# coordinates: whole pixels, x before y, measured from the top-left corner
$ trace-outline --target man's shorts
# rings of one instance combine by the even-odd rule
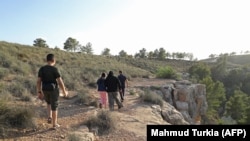
[[[51,110],[53,111],[57,110],[58,105],[59,93],[59,89],[55,89],[54,91],[43,91],[44,95],[44,98],[47,104],[51,104]]]

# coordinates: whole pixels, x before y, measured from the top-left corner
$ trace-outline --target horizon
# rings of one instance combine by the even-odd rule
[[[92,43],[92,47],[94,54],[99,55],[105,48],[109,48],[112,55],[117,55],[122,49],[130,55],[133,55],[143,48],[148,52],[156,49],[163,48],[168,52],[182,52],[191,53],[199,60],[206,59],[211,54],[216,54],[236,52],[238,55],[242,52],[249,51],[250,45],[249,39],[250,37],[250,19],[248,18],[250,14],[250,1],[229,1],[225,0],[217,1],[216,0],[206,1],[191,0],[189,1],[179,0],[175,1],[161,0],[128,0],[124,1],[106,0],[74,0],[70,1],[64,0],[55,0],[51,1],[47,0],[41,1],[25,0],[27,1],[9,0],[3,0],[0,6],[0,14],[2,21],[0,28],[0,40],[8,42],[16,43],[33,46],[33,41],[38,38],[43,38],[51,48],[58,47],[63,50],[63,44],[68,37],[76,38],[83,46],[88,42]]]

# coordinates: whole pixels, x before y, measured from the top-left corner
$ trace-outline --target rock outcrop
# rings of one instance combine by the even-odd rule
[[[205,115],[207,108],[206,94],[206,90],[205,85],[201,84],[193,84],[188,81],[175,81],[177,82],[167,84],[162,86],[161,89],[162,94],[165,101],[172,105],[175,109],[181,113],[186,122],[190,124],[200,124],[202,115]],[[170,114],[166,114],[166,108],[162,107],[163,118],[169,122]],[[178,124],[182,122],[177,122],[179,123],[175,123],[173,124]]]
[[[162,107],[161,108],[161,114],[163,119],[169,123],[173,125],[189,125],[190,123],[186,121],[182,113],[177,110],[176,109],[176,108],[169,104],[170,103],[164,102]]]

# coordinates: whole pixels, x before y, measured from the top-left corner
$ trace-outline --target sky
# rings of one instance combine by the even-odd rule
[[[38,38],[43,38],[49,46],[53,48],[56,46],[63,49],[63,45],[68,37],[76,38],[81,45],[85,45],[90,41],[94,54],[100,55],[105,48],[109,48],[112,55],[118,55],[122,49],[128,54],[133,55],[145,47],[147,52],[162,48],[171,53],[176,52],[181,52],[192,53],[196,59],[205,59],[211,54],[215,54],[236,52],[238,54],[242,52],[250,50],[250,0],[1,0],[0,7],[0,41],[4,41],[18,43],[28,45],[33,45],[34,40]]]

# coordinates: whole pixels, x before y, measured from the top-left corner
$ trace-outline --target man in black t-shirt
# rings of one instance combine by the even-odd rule
[[[38,73],[37,86],[37,92],[39,97],[43,97],[47,104],[48,120],[47,118],[49,124],[50,123],[52,122],[53,128],[54,129],[61,126],[57,123],[58,112],[58,108],[59,90],[59,86],[60,87],[64,95],[64,97],[67,97],[68,93],[65,88],[65,86],[60,74],[57,68],[54,66],[56,62],[53,54],[48,54],[47,57],[47,65],[45,65],[39,69]]]

